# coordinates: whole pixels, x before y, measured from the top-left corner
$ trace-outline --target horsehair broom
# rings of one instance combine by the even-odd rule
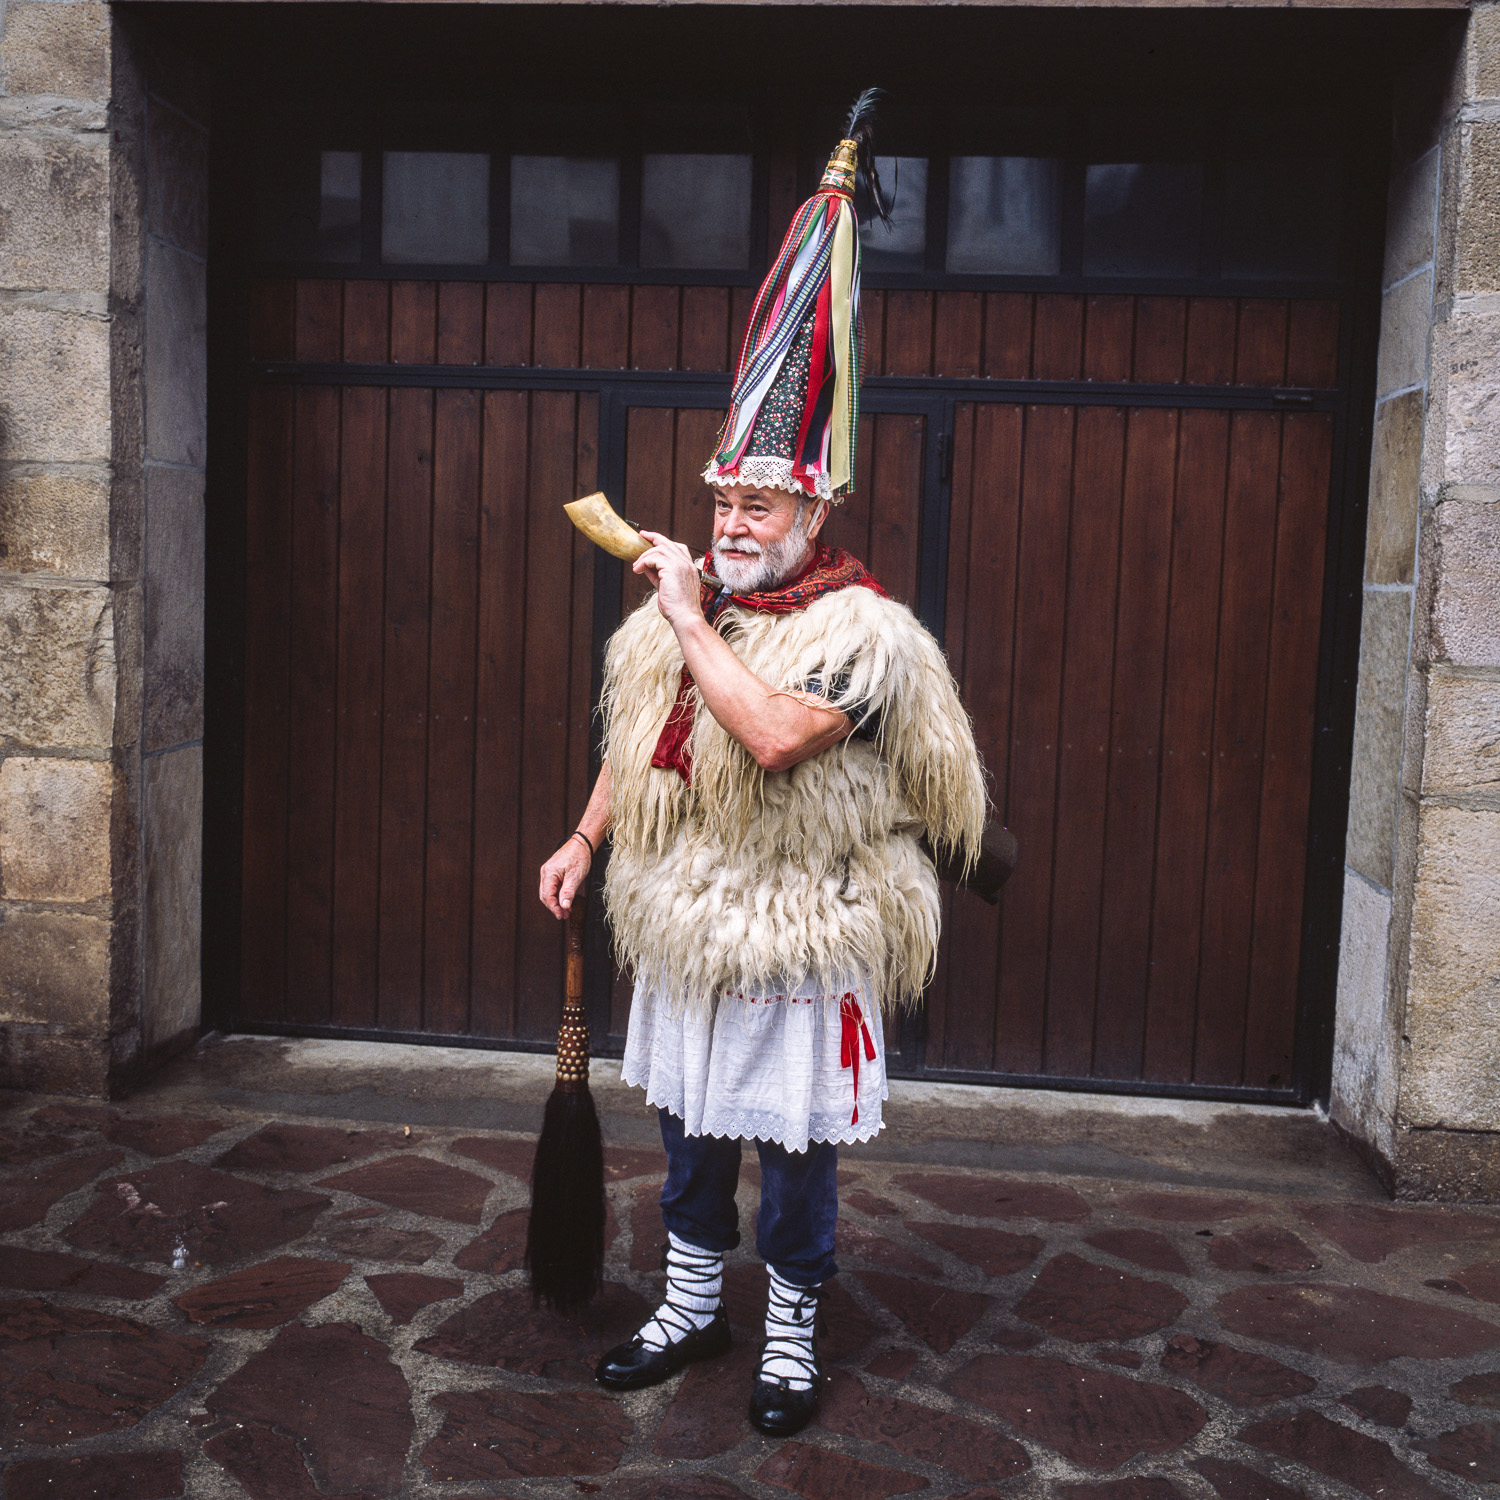
[[[585,894],[580,886],[567,919],[566,999],[557,1040],[555,1087],[548,1099],[533,1165],[525,1257],[534,1297],[558,1313],[580,1310],[601,1287],[606,1213],[602,1140],[597,1111],[588,1086],[589,1034],[582,1003]]]

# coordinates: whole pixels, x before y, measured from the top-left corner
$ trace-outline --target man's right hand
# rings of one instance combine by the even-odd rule
[[[581,838],[571,836],[540,869],[540,899],[549,911],[560,920],[569,915],[575,893],[588,874],[593,857]]]

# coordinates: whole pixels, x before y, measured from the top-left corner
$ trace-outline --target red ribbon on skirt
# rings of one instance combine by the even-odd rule
[[[859,1119],[858,1092],[860,1061],[860,1043],[862,1039],[865,1061],[875,1061],[876,1051],[870,1033],[855,995],[851,993],[843,996],[840,1002],[841,1040],[841,1068],[851,1068],[853,1077],[854,1107],[850,1124],[857,1124]]]

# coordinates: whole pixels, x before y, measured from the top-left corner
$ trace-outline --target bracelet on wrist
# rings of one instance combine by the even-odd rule
[[[569,837],[581,839],[589,850],[591,858],[595,857],[597,852],[593,842],[580,830],[575,830]]]

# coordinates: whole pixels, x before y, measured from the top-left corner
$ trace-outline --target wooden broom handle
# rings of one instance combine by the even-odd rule
[[[565,1004],[558,1035],[557,1050],[556,1087],[565,1092],[586,1092],[588,1084],[589,1064],[589,1034],[582,1003],[583,991],[584,937],[586,903],[583,888],[577,890],[566,924],[566,963]]]
[[[582,1005],[583,991],[584,936],[585,922],[585,898],[581,886],[574,896],[574,900],[566,924],[566,1002],[569,1007]]]

